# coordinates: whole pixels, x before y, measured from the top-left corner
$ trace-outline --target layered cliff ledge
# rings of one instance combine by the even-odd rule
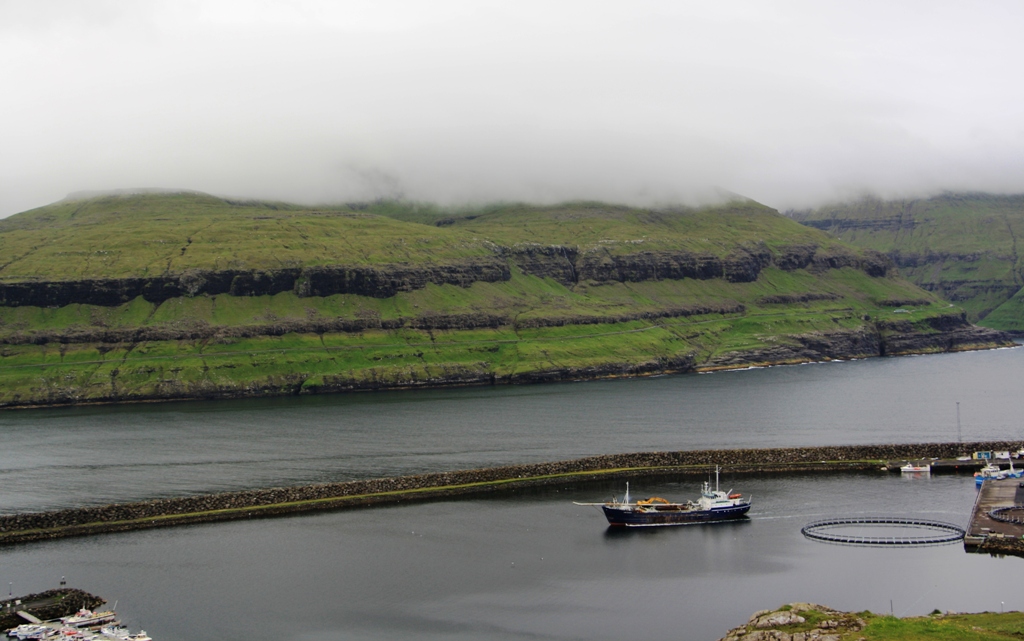
[[[510,280],[513,268],[527,275],[550,279],[569,287],[581,282],[593,284],[693,279],[698,280],[724,279],[730,282],[755,282],[764,268],[774,265],[787,272],[805,268],[815,273],[848,267],[878,278],[888,275],[892,262],[873,251],[860,254],[812,245],[783,246],[773,253],[766,246],[738,248],[726,257],[680,251],[645,251],[629,254],[613,254],[601,248],[582,251],[576,246],[530,245],[509,247],[494,246],[494,258],[467,258],[452,264],[425,264],[331,265],[263,270],[214,270],[193,269],[150,277],[98,278],[71,280],[0,280],[0,306],[62,307],[72,305],[119,306],[140,297],[147,302],[160,303],[176,298],[199,296],[271,296],[289,291],[301,298],[347,295],[385,298],[435,285],[467,287],[476,282],[494,283]]]

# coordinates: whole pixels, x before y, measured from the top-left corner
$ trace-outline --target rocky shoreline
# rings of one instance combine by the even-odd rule
[[[762,474],[802,472],[877,471],[881,461],[935,457],[953,458],[962,450],[1016,449],[1020,442],[998,441],[969,443],[943,443],[655,452],[597,456],[565,461],[293,487],[272,488],[54,511],[0,516],[0,545],[96,534],[188,524],[265,517],[329,509],[338,509],[486,494],[510,489],[619,478],[704,476],[715,465],[724,466],[730,474]]]
[[[827,606],[808,603],[790,603],[776,610],[762,610],[754,613],[746,624],[732,629],[721,641],[839,641],[846,635],[862,631],[866,626],[865,620],[855,614],[835,610]]]

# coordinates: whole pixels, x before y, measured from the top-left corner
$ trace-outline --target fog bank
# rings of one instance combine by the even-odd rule
[[[584,198],[639,204],[704,202],[724,189],[784,210],[872,192],[883,197],[923,195],[944,189],[1024,193],[1024,87],[1017,80],[1024,55],[1024,6],[1018,3],[866,2],[844,5],[809,2],[703,4],[691,3],[529,2],[0,2],[0,78],[7,98],[0,105],[0,217],[51,202],[75,191],[155,186],[199,190],[220,195],[314,203],[397,197],[454,204],[498,200],[549,202]]]

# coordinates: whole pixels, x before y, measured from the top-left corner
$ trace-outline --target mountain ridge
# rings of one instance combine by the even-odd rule
[[[0,255],[13,257],[0,267],[0,406],[271,395],[366,389],[528,382],[708,370],[744,366],[977,348],[1008,344],[1005,335],[972,326],[958,310],[901,278],[884,254],[852,247],[750,200],[708,208],[641,209],[601,203],[566,203],[550,206],[507,204],[456,210],[414,203],[382,202],[310,209],[279,203],[231,201],[197,193],[124,194],[56,203],[0,221]]]

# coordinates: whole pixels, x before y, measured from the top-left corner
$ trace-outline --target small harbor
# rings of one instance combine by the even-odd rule
[[[145,631],[134,633],[121,623],[114,608],[100,609],[106,602],[101,598],[81,590],[62,588],[0,601],[0,632],[11,639],[28,640],[121,641],[153,641]]]

